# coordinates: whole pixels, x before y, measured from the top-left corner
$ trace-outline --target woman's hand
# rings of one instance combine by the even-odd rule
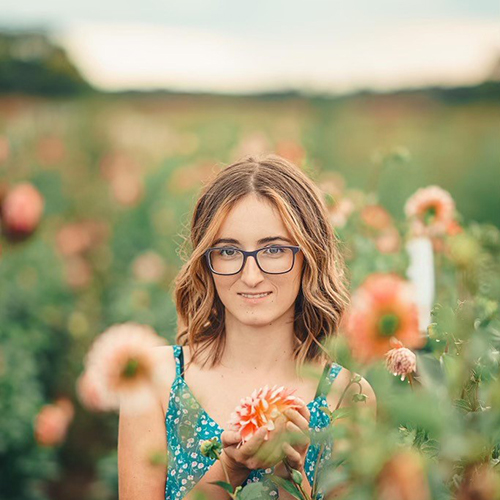
[[[310,412],[304,402],[297,410],[290,409],[285,411],[285,415],[288,419],[285,427],[286,431],[286,441],[281,445],[286,459],[291,468],[295,469],[302,473],[304,469],[306,455],[310,444],[309,432]],[[276,475],[288,479],[290,476],[286,467],[282,460],[275,468],[274,473]]]
[[[262,469],[272,467],[282,460],[285,454],[283,450],[285,427],[287,420],[282,414],[275,421],[275,429],[270,432],[264,427],[260,429],[245,443],[241,447],[237,448],[237,444],[241,441],[241,436],[239,432],[231,430],[225,430],[221,435],[221,440],[223,447],[221,458],[226,466],[232,471]],[[266,434],[269,434],[267,440],[265,440]]]

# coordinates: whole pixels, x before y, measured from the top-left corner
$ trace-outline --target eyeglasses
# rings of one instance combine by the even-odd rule
[[[267,274],[283,274],[291,271],[294,265],[296,253],[300,250],[300,246],[280,246],[275,245],[251,251],[246,251],[231,247],[214,247],[210,248],[204,253],[209,267],[213,273],[221,275],[231,275],[238,274],[243,268],[248,257],[254,257],[259,268],[263,272]]]

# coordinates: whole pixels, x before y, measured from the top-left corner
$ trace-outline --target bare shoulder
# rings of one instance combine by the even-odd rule
[[[171,345],[164,345],[162,346],[158,346],[151,349],[152,354],[155,365],[158,369],[160,375],[158,383],[156,387],[161,405],[164,413],[166,413],[168,406],[170,390],[176,375],[176,365],[174,357],[173,346]]]
[[[362,376],[358,382],[350,384],[356,373],[352,372],[343,366],[333,383],[327,398],[329,405],[332,409],[336,408],[341,397],[343,397],[339,407],[345,407],[353,404],[353,395],[361,393],[366,395],[366,400],[355,404],[361,404],[372,409],[375,417],[376,413],[377,402],[375,393],[370,383]]]

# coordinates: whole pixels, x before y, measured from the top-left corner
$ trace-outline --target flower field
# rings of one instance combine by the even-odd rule
[[[189,249],[185,242],[192,208],[201,187],[221,168],[246,154],[275,152],[305,170],[320,187],[348,265],[352,298],[340,335],[325,344],[339,364],[368,379],[378,397],[377,422],[369,421],[362,411],[332,411],[329,432],[342,444],[317,482],[328,498],[397,500],[500,499],[500,353],[500,147],[500,102],[444,100],[423,92],[381,96],[359,95],[344,99],[192,96],[97,96],[69,99],[0,97],[0,500],[109,500],[117,498],[117,401],[127,393],[139,407],[149,401],[148,385],[158,377],[147,348],[174,341],[178,322],[172,298],[173,281]],[[257,492],[243,489],[238,494],[245,500]],[[364,400],[361,388],[355,400]]]

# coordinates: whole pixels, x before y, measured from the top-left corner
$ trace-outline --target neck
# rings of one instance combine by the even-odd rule
[[[293,309],[270,324],[256,325],[243,324],[232,315],[226,313],[226,344],[220,364],[233,371],[247,374],[252,372],[269,374],[279,374],[292,377],[295,375],[295,361],[293,357],[293,352],[296,341],[294,332],[293,317]]]

